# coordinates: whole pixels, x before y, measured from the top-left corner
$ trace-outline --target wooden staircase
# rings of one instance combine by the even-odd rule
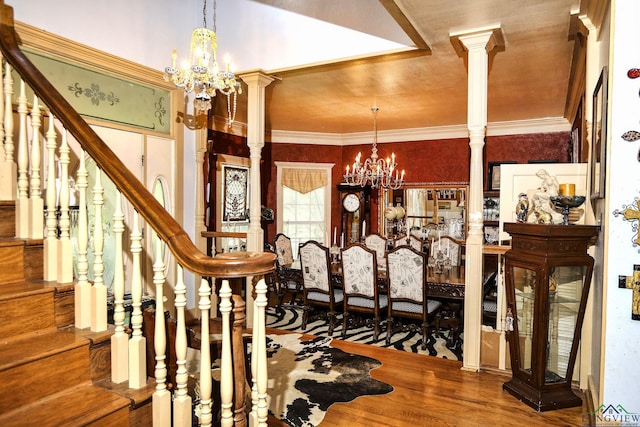
[[[15,239],[15,210],[13,202],[0,202],[0,397],[0,426],[76,426],[81,425],[104,426],[151,425],[151,410],[150,397],[155,383],[152,379],[146,389],[136,391],[135,395],[128,394],[127,385],[114,385],[110,383],[110,343],[111,329],[101,334],[74,328],[74,301],[73,284],[62,285],[43,281],[43,241]]]

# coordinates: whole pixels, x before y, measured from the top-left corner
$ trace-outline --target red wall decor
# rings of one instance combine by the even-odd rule
[[[390,143],[378,143],[378,154],[380,158],[385,158],[395,153],[399,171],[405,170],[405,182],[410,183],[443,182],[469,182],[470,152],[468,138],[448,139]],[[332,178],[333,189],[342,181],[346,166],[352,164],[359,151],[364,159],[371,155],[371,144],[349,146],[279,143],[266,142],[262,150],[261,175],[261,184],[262,202],[265,206],[276,210],[277,197],[275,161],[293,162],[334,163]],[[526,163],[531,160],[545,160],[563,162],[570,162],[570,131],[562,132],[498,136],[487,136],[484,151],[484,173],[486,189],[486,171],[488,162],[513,161],[520,163]],[[217,153],[249,157],[249,152],[245,138],[210,131],[210,139],[215,134],[213,149]],[[332,208],[331,229],[340,224],[340,203],[337,191],[332,191]],[[377,191],[372,192],[371,232],[377,232],[377,208],[378,202]],[[272,241],[276,233],[276,221],[262,224],[265,230],[265,241]]]

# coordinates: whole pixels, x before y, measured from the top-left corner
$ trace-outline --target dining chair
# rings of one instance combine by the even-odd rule
[[[288,292],[291,293],[290,305],[294,303],[298,294],[302,292],[302,282],[297,280],[293,280],[285,274],[284,266],[291,265],[294,261],[292,247],[290,238],[282,233],[278,233],[275,237],[273,245],[275,249],[276,259],[276,272],[278,279],[278,307],[280,307],[285,296]]]
[[[431,255],[435,257],[438,251],[442,251],[444,256],[449,258],[451,262],[451,266],[460,266],[462,263],[462,242],[453,238],[449,236],[441,236],[440,238],[434,239],[431,243]]]
[[[380,331],[381,319],[380,314],[387,306],[387,295],[379,294],[377,283],[378,266],[376,261],[376,251],[357,243],[341,250],[342,281],[344,294],[343,307],[343,320],[342,335],[344,339],[349,324],[356,325],[365,324],[373,329],[373,340],[377,342]],[[359,323],[351,312],[372,315],[362,318]]]
[[[427,299],[427,255],[407,245],[403,245],[390,250],[387,255],[388,311],[386,344],[390,345],[392,336],[395,332],[420,329],[422,334],[422,350],[426,349],[429,325],[435,321],[436,332],[439,328],[439,310],[442,305],[440,301]],[[394,320],[400,318],[417,319],[420,323],[418,325]]]
[[[281,265],[285,265],[290,264],[294,261],[291,241],[289,237],[282,233],[278,233],[275,237],[274,241],[274,245],[276,252],[277,259]]]
[[[329,328],[327,333],[331,337],[337,320],[336,317],[336,305],[343,303],[343,289],[335,288],[331,277],[331,269],[329,249],[316,241],[306,241],[299,249],[300,262],[303,282],[303,292],[304,298],[303,309],[302,330],[306,329],[307,324],[312,306],[318,306],[329,310],[322,316],[327,318]]]
[[[385,255],[387,242],[385,238],[378,234],[373,233],[365,236],[365,246],[369,248],[375,250],[376,254],[378,266],[385,267]]]
[[[421,239],[412,234],[408,236],[404,236],[394,239],[394,247],[398,247],[400,246],[407,245],[413,248],[418,251],[423,252],[423,243]]]

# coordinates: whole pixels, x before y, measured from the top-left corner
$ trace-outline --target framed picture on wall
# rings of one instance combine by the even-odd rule
[[[500,190],[500,164],[514,164],[518,162],[512,161],[503,161],[501,162],[489,162],[488,167],[487,190],[490,191],[496,191]]]
[[[590,195],[591,199],[599,199],[604,198],[605,192],[606,162],[606,129],[607,119],[606,115],[607,109],[607,66],[603,68],[593,93],[592,137],[591,144],[591,164]]]

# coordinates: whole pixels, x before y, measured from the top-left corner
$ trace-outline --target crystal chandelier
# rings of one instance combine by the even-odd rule
[[[178,88],[183,88],[186,93],[196,92],[194,102],[196,112],[207,112],[211,107],[211,98],[216,96],[216,90],[227,96],[227,120],[228,126],[232,125],[235,119],[237,100],[237,94],[242,94],[242,87],[231,68],[229,55],[225,55],[225,71],[219,71],[216,52],[217,47],[216,24],[216,4],[214,0],[213,11],[213,30],[206,29],[206,0],[203,0],[203,27],[194,29],[191,38],[190,59],[182,62],[180,68],[176,68],[177,51],[173,49],[172,58],[172,65],[165,68],[164,80],[173,82]]]
[[[373,188],[381,187],[391,189],[398,189],[404,182],[404,169],[399,176],[395,159],[395,154],[392,153],[391,158],[379,159],[377,151],[377,133],[376,118],[378,107],[372,107],[374,122],[374,137],[371,156],[362,162],[360,151],[357,155],[351,169],[349,165],[346,168],[344,179],[347,184],[354,186],[358,185],[364,187],[369,185]]]

